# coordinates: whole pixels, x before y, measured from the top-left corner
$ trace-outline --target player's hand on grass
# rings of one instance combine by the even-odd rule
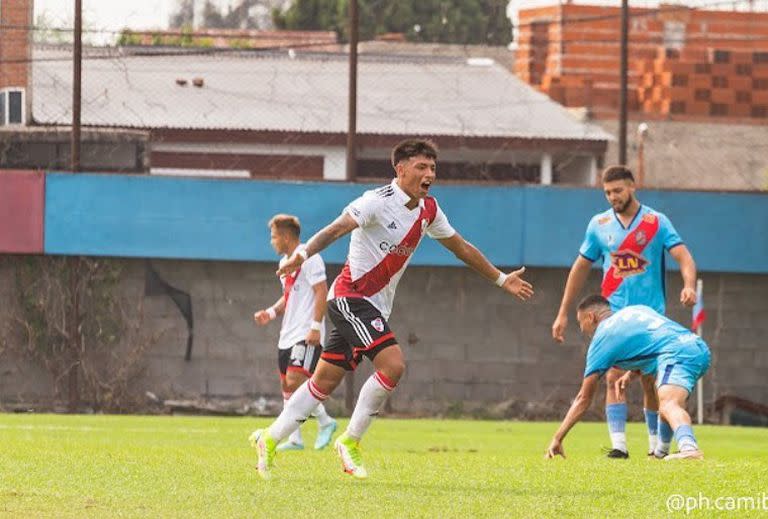
[[[271,320],[270,316],[266,310],[260,310],[254,313],[254,320],[257,324],[262,326],[268,324]]]
[[[561,442],[557,439],[553,439],[547,449],[545,456],[546,459],[552,459],[559,455],[565,458],[565,454],[564,449]]]
[[[299,269],[305,260],[303,256],[296,250],[285,263],[275,273],[280,277],[291,274]]]
[[[306,345],[316,346],[320,344],[320,330],[309,330],[309,331],[305,339]]]
[[[521,267],[521,268],[507,275],[507,277],[502,287],[505,291],[518,297],[520,300],[525,301],[529,299],[534,293],[532,285],[521,277],[525,271],[525,267]]]
[[[623,375],[615,382],[614,387],[616,398],[619,400],[623,400],[623,396],[626,391],[626,389],[634,377],[634,371],[628,371]]]
[[[684,287],[681,292],[680,297],[680,301],[683,305],[687,307],[691,307],[695,305],[697,301],[697,295],[695,290],[691,288]]]
[[[558,315],[555,320],[552,326],[552,336],[554,340],[560,343],[563,343],[565,338],[565,331],[567,328],[568,323],[568,319],[567,315]]]

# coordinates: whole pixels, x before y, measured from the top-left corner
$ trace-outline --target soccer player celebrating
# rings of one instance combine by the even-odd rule
[[[347,371],[353,370],[365,356],[374,364],[375,372],[363,385],[347,429],[334,443],[345,472],[359,478],[368,477],[360,453],[359,442],[404,373],[405,365],[403,353],[387,322],[391,311],[396,287],[411,257],[425,234],[437,240],[458,258],[488,280],[524,301],[533,296],[532,286],[521,278],[524,267],[507,275],[492,265],[483,254],[455,231],[433,197],[427,195],[436,178],[437,148],[430,140],[404,140],[394,147],[391,157],[396,176],[391,184],[366,192],[347,206],[338,218],[311,238],[304,248],[298,248],[278,272],[283,275],[291,273],[339,238],[352,232],[347,262],[331,287],[328,305],[328,314],[335,327],[324,347],[321,359],[313,376],[295,392],[280,415],[269,428],[255,431],[249,439],[258,452],[258,471],[262,477],[268,478],[272,467],[276,444],[291,433],[339,384]]]
[[[585,297],[578,306],[577,317],[582,334],[591,338],[581,387],[566,416],[554,436],[546,452],[548,458],[566,455],[562,443],[569,431],[589,407],[597,390],[599,378],[614,366],[628,371],[609,390],[622,394],[634,370],[646,375],[655,373],[662,418],[672,427],[680,452],[666,456],[664,460],[679,459],[702,459],[703,455],[697,444],[686,408],[686,401],[696,382],[708,369],[710,362],[710,351],[702,339],[677,323],[644,305],[630,305],[614,313],[608,300],[599,295]]]
[[[296,389],[312,375],[320,357],[321,345],[324,335],[324,318],[327,292],[325,265],[320,255],[316,254],[310,258],[296,272],[279,276],[284,291],[276,303],[269,308],[257,311],[254,315],[255,323],[264,326],[283,313],[278,348],[278,364],[284,405]],[[279,213],[268,222],[271,235],[271,245],[276,252],[281,255],[280,268],[300,245],[300,223],[298,217]],[[336,421],[328,415],[321,402],[312,410],[318,421],[318,433],[314,447],[318,450],[325,448],[330,442],[337,425]],[[301,450],[305,447],[298,426],[287,441],[278,446],[276,450]]]
[[[607,298],[614,312],[629,305],[643,304],[663,315],[665,311],[665,249],[680,265],[684,286],[680,295],[681,304],[692,307],[696,301],[696,267],[692,256],[669,220],[665,215],[642,204],[636,199],[633,173],[626,166],[610,166],[603,171],[602,178],[604,193],[612,208],[594,216],[589,223],[583,243],[568,276],[560,308],[552,329],[553,339],[563,343],[568,320],[568,314],[585,283],[593,263],[602,258],[603,275],[602,295]],[[612,387],[623,374],[622,369],[608,369],[606,377],[606,412],[612,448],[608,453],[609,458],[628,458],[625,429],[628,415],[625,394],[617,396]],[[672,432],[663,420],[658,420],[658,401],[652,373],[641,377],[644,394],[644,411],[649,433],[649,455],[664,456],[668,453]]]

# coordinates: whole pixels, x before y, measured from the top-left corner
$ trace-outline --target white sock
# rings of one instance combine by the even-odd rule
[[[288,438],[288,442],[300,445],[303,445],[303,441],[300,428],[301,427],[297,428],[290,434]]]
[[[275,441],[279,442],[288,436],[304,422],[319,403],[325,400],[327,396],[317,389],[312,381],[308,380],[299,387],[285,404],[283,411],[281,413],[269,428],[269,434]]]
[[[295,444],[299,444],[303,445],[303,442],[300,430],[300,427],[293,431],[288,438],[288,441]],[[284,392],[283,394],[284,400],[284,410],[292,393],[288,393]]]
[[[626,436],[626,432],[611,432],[610,435],[612,446],[613,449],[617,449],[626,452],[628,451],[627,447]]]
[[[352,437],[358,440],[363,436],[370,425],[374,416],[376,416],[386,401],[389,395],[396,385],[378,370],[365,382],[360,392],[357,403],[354,410],[347,428],[347,434]]]
[[[666,442],[658,441],[655,450],[655,454],[660,457],[665,456],[669,454],[671,442]]]
[[[649,434],[649,452],[654,452],[658,443],[658,435],[656,434]]]
[[[320,403],[311,415],[317,418],[319,427],[324,427],[332,423],[333,423],[334,419],[328,414],[323,404]]]

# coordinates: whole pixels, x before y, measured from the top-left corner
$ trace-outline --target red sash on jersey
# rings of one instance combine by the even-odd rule
[[[283,293],[284,297],[284,304],[288,305],[287,304],[291,291],[301,271],[301,267],[291,275],[286,275],[284,279],[284,289]]]
[[[640,256],[645,248],[653,239],[659,228],[659,221],[658,216],[648,213],[642,217],[642,220],[638,227],[628,235],[617,249],[619,253],[624,252]],[[608,298],[617,290],[626,277],[617,272],[613,263],[604,276],[602,284],[602,293],[603,297]],[[637,241],[640,236],[641,242]]]
[[[334,297],[369,297],[377,293],[384,288],[395,274],[399,272],[410,256],[389,252],[379,264],[356,280],[351,280],[351,273],[348,260],[335,282]],[[426,219],[428,227],[437,217],[437,204],[433,197],[426,197],[424,206],[414,224],[397,247],[398,250],[413,249],[417,246],[422,236],[423,229],[422,222]]]

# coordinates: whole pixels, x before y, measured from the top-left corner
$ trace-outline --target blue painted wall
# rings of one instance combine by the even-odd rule
[[[72,254],[168,258],[275,261],[265,222],[275,213],[286,212],[300,216],[306,238],[337,216],[348,202],[372,186],[364,184],[328,183],[299,183],[136,176],[48,173],[46,183],[45,226],[45,252],[49,254]],[[562,267],[572,264],[590,216],[608,207],[600,190],[532,186],[518,187],[453,186],[433,187],[433,193],[455,227],[499,265],[518,265]],[[768,195],[758,194],[647,191],[640,194],[641,201],[668,215],[691,250],[701,270],[739,272],[768,273]],[[457,265],[452,255],[428,238],[414,256],[413,265]],[[347,240],[342,240],[323,254],[328,263],[343,263]]]

